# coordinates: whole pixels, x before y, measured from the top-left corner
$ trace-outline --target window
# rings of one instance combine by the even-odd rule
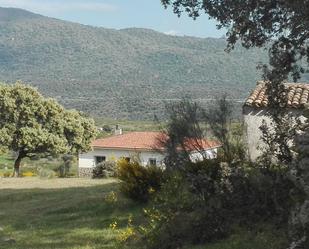
[[[127,161],[125,162],[130,163],[131,159],[130,157],[120,157],[121,159]]]
[[[96,165],[102,162],[106,161],[106,157],[104,156],[97,156],[96,155],[95,160]]]
[[[155,166],[157,163],[157,162],[156,158],[149,158],[148,164],[151,165]]]

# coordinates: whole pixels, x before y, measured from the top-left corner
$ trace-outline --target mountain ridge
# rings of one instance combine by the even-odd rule
[[[239,45],[229,54],[225,53],[226,43],[224,39],[208,38],[198,38],[186,36],[171,36],[153,30],[141,28],[129,28],[117,30],[89,26],[42,16],[24,10],[0,8],[0,81],[11,82],[21,80],[37,87],[47,96],[55,97],[68,108],[75,108],[93,115],[127,119],[151,119],[154,114],[161,114],[165,102],[171,99],[179,99],[185,96],[200,100],[203,104],[207,105],[207,100],[226,92],[234,99],[244,99],[260,77],[260,73],[255,69],[258,63],[267,61],[266,51],[259,49],[246,50]]]

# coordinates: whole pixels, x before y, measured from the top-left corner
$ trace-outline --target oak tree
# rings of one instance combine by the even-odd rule
[[[33,155],[42,153],[52,155],[68,153],[73,154],[89,150],[91,141],[95,138],[96,129],[93,120],[88,118],[74,110],[66,110],[52,98],[44,98],[35,88],[19,83],[12,85],[0,84],[0,146],[4,147],[16,153],[16,159],[14,165],[14,175],[19,177],[19,171],[22,159]]]

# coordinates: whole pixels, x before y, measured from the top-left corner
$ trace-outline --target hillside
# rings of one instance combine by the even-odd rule
[[[21,80],[37,87],[47,96],[55,97],[63,104],[68,107],[73,107],[94,115],[115,118],[144,119],[151,119],[154,114],[160,114],[164,102],[184,96],[190,96],[206,105],[215,96],[225,92],[233,99],[243,99],[249,92],[260,77],[256,69],[257,62],[266,62],[267,55],[265,51],[256,49],[248,50],[237,46],[235,50],[229,54],[224,51],[226,44],[224,39],[181,37],[170,36],[151,30],[133,28],[121,30],[117,30],[93,27],[68,22],[46,17],[18,9],[6,8],[0,8],[0,81],[11,82]]]

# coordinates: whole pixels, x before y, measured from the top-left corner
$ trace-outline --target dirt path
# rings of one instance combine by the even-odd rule
[[[87,187],[106,184],[111,183],[117,181],[114,179],[107,179],[101,180],[78,178],[62,178],[46,179],[42,179],[34,177],[26,177],[24,178],[0,178],[0,189],[32,189],[36,188],[39,189],[59,189],[63,188],[82,187]]]

